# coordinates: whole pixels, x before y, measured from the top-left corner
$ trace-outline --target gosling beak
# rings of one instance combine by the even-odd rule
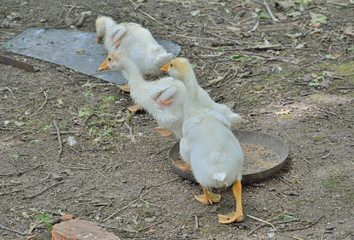
[[[163,71],[168,72],[169,63],[168,63],[164,65],[160,70]]]
[[[107,60],[105,60],[101,65],[99,68],[99,71],[109,70],[109,67],[107,65]]]
[[[97,36],[97,43],[101,43],[103,39],[103,37],[99,36]]]

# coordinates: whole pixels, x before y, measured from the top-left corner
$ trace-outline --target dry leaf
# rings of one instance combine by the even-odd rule
[[[331,55],[333,58],[339,58],[341,55],[342,54],[334,53]]]
[[[291,109],[283,109],[277,112],[274,113],[278,115],[283,115],[288,114],[293,110]]]
[[[313,24],[313,27],[315,27],[319,28],[321,25],[321,23],[319,22],[317,22]]]
[[[57,101],[59,105],[63,105],[64,103],[62,99],[58,99]]]
[[[205,85],[208,86],[209,86],[216,83],[221,81],[223,78],[224,77],[220,76],[218,78],[208,81],[209,82]]]

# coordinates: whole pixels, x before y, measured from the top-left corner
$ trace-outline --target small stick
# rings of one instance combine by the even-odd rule
[[[199,226],[198,219],[197,215],[193,216],[195,217],[195,228],[196,230]]]
[[[11,89],[7,87],[4,88],[7,89],[11,94],[14,99],[16,99],[16,97],[14,97],[14,95]]]
[[[40,164],[38,165],[28,169],[21,172],[10,173],[6,174],[0,174],[0,177],[5,177],[15,175],[20,176],[25,173],[31,170],[33,170],[39,167],[44,165],[45,164]]]
[[[6,195],[18,192],[22,191],[24,190],[19,189],[21,190],[15,190],[8,192],[0,193],[0,196]]]
[[[332,1],[329,1],[329,3],[331,3],[335,5],[346,7],[348,7],[348,4],[340,3]]]
[[[204,32],[215,37],[228,41],[232,42],[238,45],[241,45],[241,43],[235,40],[223,37],[208,31],[206,31]]]
[[[134,143],[136,143],[135,137],[133,136],[131,127],[125,122],[124,121],[124,125],[128,128],[130,135],[131,141]]]
[[[98,170],[95,168],[91,166],[89,167],[97,172],[106,179],[108,179],[108,177],[107,177]]]
[[[159,21],[147,13],[143,11],[138,8],[140,6],[138,6],[131,0],[129,0],[134,7],[136,11],[137,10],[151,19],[155,21],[161,25],[167,27],[168,27],[168,26]]]
[[[103,220],[103,222],[107,221],[109,219],[114,216],[121,211],[125,210],[126,209],[133,204],[140,200],[140,197],[138,197],[127,205],[119,209],[109,216]],[[153,186],[143,194],[140,196],[143,197],[147,195],[147,194],[153,190],[153,189],[166,184],[177,180],[180,178],[176,177],[178,178],[175,178],[171,180],[158,184]]]
[[[76,167],[70,167],[60,164],[58,165],[64,168],[72,169],[83,170],[90,170],[90,168]]]
[[[57,158],[58,162],[59,161],[61,156],[62,150],[62,143],[59,129],[57,125],[55,120],[53,120],[53,123],[56,129],[57,133],[57,137],[59,145],[58,153]]]
[[[0,224],[0,228],[1,228],[8,231],[16,233],[22,236],[26,236],[27,235],[26,231],[25,233],[19,232],[19,231],[8,228]]]
[[[41,89],[43,93],[45,96],[45,100],[42,104],[34,113],[29,116],[30,119],[32,116],[33,116],[42,109],[47,102],[48,98],[46,92]]]
[[[323,214],[321,217],[320,217],[311,224],[307,226],[303,227],[296,228],[284,230],[280,230],[280,232],[289,231],[295,231],[300,230],[307,229],[317,224],[324,216]]]
[[[0,55],[0,63],[2,63],[8,65],[12,65],[12,66],[20,68],[25,70],[29,72],[36,72],[36,69],[31,65],[27,63],[22,62],[11,58],[6,57],[2,55]]]
[[[276,231],[276,229],[273,224],[269,222],[256,217],[250,215],[246,215],[251,218],[262,222],[269,225]]]
[[[62,182],[57,182],[53,184],[44,189],[38,193],[33,195],[23,197],[23,199],[30,199],[35,198],[35,197],[40,195],[49,189],[54,187],[58,185],[64,183]]]
[[[279,22],[279,20],[275,18],[268,5],[266,1],[261,2],[260,0],[254,0],[252,1],[260,4],[266,7],[267,10],[271,17],[274,22]]]

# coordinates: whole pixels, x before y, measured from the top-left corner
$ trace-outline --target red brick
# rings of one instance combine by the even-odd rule
[[[52,235],[52,240],[120,240],[120,238],[100,227],[99,227],[97,223],[83,220],[72,220],[64,221],[60,223],[53,226]]]

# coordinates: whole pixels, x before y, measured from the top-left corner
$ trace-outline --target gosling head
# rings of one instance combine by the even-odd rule
[[[97,39],[97,43],[101,43],[106,33],[106,29],[110,29],[108,28],[115,22],[109,17],[101,16],[96,19],[96,27]]]
[[[117,52],[117,51],[113,51],[115,52],[110,53],[101,65],[100,64],[99,71],[112,70],[121,70],[122,67],[120,63],[122,58],[124,58],[124,54],[120,53]]]
[[[163,71],[168,72],[171,77],[184,81],[191,75],[189,74],[194,74],[194,73],[191,66],[189,62],[186,58],[179,57],[179,58],[172,59],[168,64],[164,65],[161,69]]]

